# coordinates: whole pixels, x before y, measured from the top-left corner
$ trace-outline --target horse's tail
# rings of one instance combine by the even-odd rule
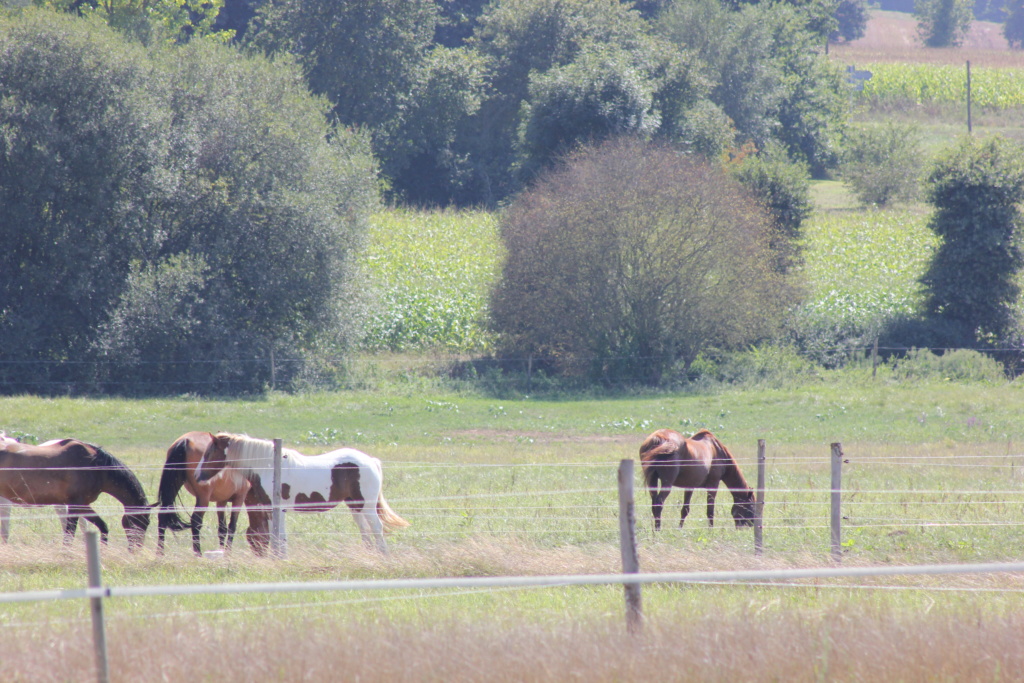
[[[388,504],[381,491],[377,501],[377,511],[386,531],[390,531],[396,528],[410,527],[410,523],[398,515]]]
[[[158,514],[158,528],[168,528],[174,531],[181,531],[191,527],[178,515],[176,501],[178,493],[185,482],[186,470],[187,439],[179,439],[169,448],[159,483],[157,501],[160,512]]]

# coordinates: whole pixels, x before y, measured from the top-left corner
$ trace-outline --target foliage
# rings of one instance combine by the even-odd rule
[[[214,25],[224,6],[224,0],[200,0],[196,2],[179,0],[35,0],[36,5],[88,17],[94,17],[106,23],[123,34],[147,44],[159,38],[181,43],[196,38],[206,38],[220,42],[227,42],[234,36],[231,30],[218,28]]]
[[[926,179],[928,200],[936,208],[929,226],[943,241],[922,281],[928,290],[927,312],[930,317],[956,327],[949,345],[972,345],[977,342],[990,343],[1005,341],[1013,331],[1013,307],[1019,295],[1019,286],[1015,278],[1024,261],[1020,246],[1022,221],[1019,203],[1024,199],[1024,151],[1019,146],[997,136],[982,140],[967,137],[938,159]]]
[[[1003,34],[1012,48],[1019,49],[1024,48],[1024,0],[1010,0],[1006,4],[1006,9],[1007,13],[1003,27]]]
[[[647,48],[646,27],[640,14],[617,0],[581,0],[574,2],[559,0],[506,0],[489,4],[478,19],[478,26],[469,44],[488,59],[491,68],[490,95],[484,102],[463,139],[463,147],[475,160],[477,201],[492,205],[516,191],[520,185],[515,170],[521,111],[530,94],[530,81],[551,69],[571,64],[590,45],[641,53]],[[636,54],[635,59],[641,63],[644,55]]]
[[[573,155],[562,165],[545,174],[510,206],[500,228],[507,255],[492,300],[493,319],[505,354],[538,354],[560,372],[610,381],[628,380],[655,383],[678,361],[687,367],[708,345],[736,346],[770,333],[786,294],[781,278],[771,270],[770,231],[753,203],[721,171],[664,147],[647,145],[633,138],[621,138]]]
[[[955,47],[960,45],[966,36],[973,18],[973,0],[914,0],[914,14],[918,21],[918,32],[925,45],[929,47]]]
[[[809,174],[805,165],[789,161],[784,152],[778,146],[772,146],[756,155],[748,155],[730,168],[732,175],[750,191],[768,213],[779,235],[788,240],[799,239],[801,223],[811,214],[812,208],[809,192]]]
[[[968,349],[954,349],[938,355],[927,349],[912,349],[904,356],[893,356],[889,362],[892,367],[892,377],[900,381],[919,381],[929,379],[934,379],[957,382],[1005,382],[1006,376],[1003,367],[999,362],[977,351]]]
[[[557,159],[581,145],[598,143],[611,137],[629,134],[649,138],[660,124],[659,116],[652,110],[654,85],[633,62],[629,54],[619,49],[590,46],[570,64],[553,68],[531,79],[528,100],[524,103],[519,135],[520,169],[526,179],[531,177]]]
[[[829,40],[834,42],[843,41],[848,42],[856,40],[865,35],[868,18],[868,8],[865,0],[840,0],[835,15],[837,23],[837,29],[829,35]]]
[[[715,0],[682,0],[671,5],[658,19],[656,29],[659,35],[692,51],[710,67],[712,86],[709,97],[731,120],[737,131],[736,146],[751,140],[760,148],[774,140],[783,143],[792,159],[808,163],[813,173],[819,175],[836,163],[839,142],[849,105],[846,86],[836,67],[819,51],[819,36],[807,28],[807,15],[797,8],[786,4],[744,5],[737,11],[731,11]]]
[[[948,102],[962,103],[966,101],[966,71],[962,65],[916,63],[872,63],[864,66],[873,76],[864,83],[864,88],[858,97],[871,100],[909,100],[917,104]],[[1018,68],[988,67],[971,66],[971,98],[974,105],[979,107],[1006,108],[1024,106],[1024,70]]]
[[[492,342],[486,328],[488,311],[487,298],[498,269],[499,245],[495,216],[482,212],[437,212],[427,213],[394,210],[377,214],[372,218],[367,249],[360,255],[359,268],[366,280],[364,288],[368,293],[368,311],[362,347],[371,350],[445,349],[455,351],[486,351]]]
[[[918,127],[912,124],[900,124],[889,120],[882,128],[862,128],[850,130],[841,170],[842,175],[862,204],[870,206],[885,206],[892,202],[915,200],[920,195],[921,169],[924,159]]]
[[[252,359],[273,351],[294,355],[325,337],[336,338],[346,327],[337,303],[348,282],[349,262],[375,194],[365,140],[327,126],[325,102],[311,98],[295,68],[245,56],[209,41],[140,52],[99,24],[42,12],[27,12],[8,21],[0,33],[0,79],[5,96],[0,115],[0,230],[6,248],[0,254],[0,336],[5,357],[55,361],[106,352],[109,372],[95,378],[110,383],[131,375],[136,349],[153,348],[157,316],[146,311],[155,290],[173,292],[167,338],[159,342],[161,357]],[[265,377],[236,368],[207,373],[203,385],[182,389],[204,391],[221,378],[247,390],[261,388]],[[173,333],[187,310],[199,319],[186,336]],[[173,365],[162,365],[165,380],[175,374]],[[63,366],[61,372],[75,374],[75,366]],[[31,368],[19,377],[33,379]]]
[[[814,360],[830,365],[841,361],[849,345],[868,345],[885,330],[900,322],[920,315],[925,301],[923,289],[918,282],[940,241],[927,227],[925,217],[906,211],[888,210],[853,214],[841,213],[815,214],[804,224],[803,261],[801,270],[806,289],[804,302],[794,312],[789,325],[795,340],[802,352]]]

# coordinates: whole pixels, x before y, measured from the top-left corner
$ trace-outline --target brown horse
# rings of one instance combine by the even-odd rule
[[[150,520],[150,507],[144,491],[136,476],[121,462],[100,448],[74,439],[63,439],[36,446],[6,443],[0,446],[0,496],[19,506],[67,505],[67,513],[64,519],[64,541],[69,544],[74,537],[80,517],[93,523],[100,531],[103,543],[108,541],[109,528],[91,506],[101,493],[107,493],[120,501],[126,510],[121,522],[128,538],[128,549],[133,552],[140,547]]]
[[[651,495],[655,529],[660,529],[662,507],[673,486],[683,488],[685,492],[680,522],[681,528],[687,516],[694,488],[707,489],[707,516],[709,526],[713,526],[715,499],[720,482],[724,482],[733,495],[732,515],[737,527],[753,526],[755,517],[755,494],[746,482],[734,457],[728,450],[710,431],[703,429],[687,439],[674,430],[664,429],[654,432],[645,439],[640,448],[641,463],[646,485]]]
[[[308,456],[291,449],[283,449],[281,467],[281,492],[284,509],[300,512],[325,512],[344,502],[351,510],[365,544],[387,554],[387,546],[383,534],[390,529],[409,526],[408,522],[396,514],[387,503],[382,492],[382,468],[380,460],[353,448],[342,448],[325,454]],[[273,491],[274,447],[272,442],[240,435],[218,433],[195,471],[199,482],[226,472],[239,473],[254,484],[249,496],[259,504],[249,508],[250,526],[246,538],[257,554],[263,554],[269,535],[270,498],[267,491]]]
[[[168,450],[158,489],[158,531],[157,552],[163,553],[165,530],[179,531],[190,527],[192,532],[193,549],[196,555],[201,555],[200,534],[204,516],[211,502],[216,503],[218,519],[218,537],[220,547],[230,549],[237,526],[237,522],[242,505],[251,487],[249,481],[236,472],[224,471],[206,481],[198,482],[195,476],[195,468],[213,441],[213,435],[207,432],[189,432],[178,438]],[[182,486],[197,499],[188,525],[178,515],[175,501]],[[227,503],[232,505],[229,523],[225,520]]]

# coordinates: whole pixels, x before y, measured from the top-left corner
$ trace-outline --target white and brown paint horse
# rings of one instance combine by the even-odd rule
[[[732,515],[737,527],[753,526],[756,516],[754,491],[749,487],[733,455],[709,430],[701,429],[688,439],[672,429],[660,429],[649,435],[640,446],[640,459],[645,482],[651,496],[655,528],[660,530],[662,507],[673,486],[683,488],[685,492],[680,521],[681,528],[688,514],[692,494],[695,487],[707,490],[707,516],[709,526],[713,526],[715,499],[720,482],[725,484],[733,494]]]
[[[150,508],[144,491],[136,476],[120,461],[100,448],[74,439],[61,439],[34,446],[14,442],[0,445],[0,495],[12,504],[22,506],[57,506],[67,506],[63,522],[65,543],[73,540],[80,517],[89,521],[99,528],[103,542],[108,541],[109,527],[90,505],[104,492],[112,496],[124,505],[122,524],[128,538],[129,551],[140,548],[150,521]]]
[[[329,510],[344,502],[352,512],[365,544],[387,554],[384,531],[410,525],[390,508],[382,494],[382,468],[380,460],[353,448],[343,448],[320,455],[308,456],[291,449],[283,449],[281,468],[281,496],[285,510],[301,512],[321,512]],[[273,490],[274,456],[273,442],[241,435],[221,433],[214,436],[213,441],[196,468],[195,478],[201,482],[211,479],[224,469],[236,470],[252,483],[252,492],[262,505],[249,509],[250,526],[246,538],[259,554],[268,537],[270,506],[269,492]]]
[[[223,470],[204,482],[196,481],[195,469],[215,437],[211,433],[194,431],[181,435],[168,449],[158,488],[158,526],[157,553],[163,552],[166,529],[177,531],[191,528],[193,548],[195,555],[201,555],[200,535],[205,514],[211,503],[217,504],[218,528],[219,547],[230,549],[237,526],[237,522],[242,506],[250,489],[249,481],[238,471]],[[195,505],[188,525],[177,515],[176,498],[183,487],[195,498]],[[232,506],[228,522],[226,507],[229,502]]]

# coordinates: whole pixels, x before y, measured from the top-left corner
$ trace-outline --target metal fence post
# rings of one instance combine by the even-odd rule
[[[98,683],[110,683],[105,628],[103,598],[99,597],[90,598],[97,677]],[[85,532],[87,556],[88,580],[88,588],[101,588],[102,584],[99,542],[99,534],[95,529]]]

